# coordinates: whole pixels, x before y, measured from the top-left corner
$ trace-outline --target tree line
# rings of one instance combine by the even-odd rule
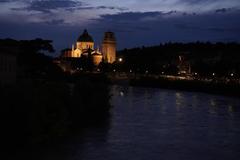
[[[77,133],[87,127],[103,122],[109,118],[109,112],[111,107],[110,102],[110,93],[109,88],[105,82],[107,81],[105,76],[101,75],[92,76],[90,75],[66,75],[58,66],[53,63],[53,58],[45,54],[50,53],[54,51],[52,41],[40,39],[30,40],[19,40],[5,39],[0,41],[0,52],[4,52],[8,54],[15,54],[17,57],[17,66],[24,78],[11,86],[0,86],[1,107],[0,118],[1,132],[0,136],[1,144],[5,147],[4,153],[9,153],[12,157],[21,149],[25,147],[32,148],[41,144],[48,144],[63,138],[70,134]]]
[[[132,69],[136,71],[143,72],[148,69],[151,72],[158,73],[165,72],[171,74],[176,74],[179,61],[178,57],[183,56],[185,60],[190,64],[193,72],[197,72],[202,75],[209,75],[213,72],[220,76],[225,76],[231,73],[240,73],[240,44],[235,42],[229,43],[214,43],[206,42],[184,43],[173,43],[169,43],[161,44],[157,46],[153,46],[147,47],[144,46],[130,49],[125,49],[118,52],[118,57],[123,57],[124,61],[123,66],[122,64],[123,69]]]

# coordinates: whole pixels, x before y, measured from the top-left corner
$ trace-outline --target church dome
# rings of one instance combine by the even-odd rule
[[[85,29],[82,35],[80,35],[77,41],[80,42],[94,42],[92,37],[88,34],[87,30]]]

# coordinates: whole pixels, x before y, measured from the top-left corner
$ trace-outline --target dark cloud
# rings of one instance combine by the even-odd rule
[[[0,3],[5,3],[14,2],[18,0],[0,0]]]
[[[9,2],[12,0],[1,0],[0,3],[4,3]]]
[[[65,19],[55,19],[47,21],[44,23],[51,25],[59,25],[66,24],[64,20]]]
[[[12,8],[12,10],[18,10],[35,11],[39,11],[45,13],[51,13],[51,10],[62,9],[74,9],[75,7],[82,6],[83,4],[83,3],[79,1],[69,0],[36,0],[38,1],[34,0],[36,1],[22,1],[25,2],[27,6],[22,8]]]
[[[108,6],[95,6],[97,7],[89,6],[79,6],[81,7],[72,8],[68,8],[65,10],[69,11],[74,12],[72,11],[81,10],[102,10],[100,9],[104,10],[107,9],[111,10],[124,11],[128,10],[128,8],[122,7]]]
[[[180,0],[179,3],[183,3],[192,4],[196,5],[204,3],[210,3],[218,1],[216,0]]]
[[[111,21],[115,21],[117,20],[119,22],[123,22],[121,21],[127,22],[131,22],[133,23],[145,18],[150,17],[152,18],[161,16],[162,15],[164,14],[161,12],[123,12],[125,13],[113,14],[114,15],[110,14],[101,15],[101,19],[99,20]]]
[[[34,1],[30,2],[29,8],[28,6],[27,8],[28,10],[43,11],[47,10],[63,8],[67,8],[76,7],[77,5],[81,5],[81,3],[79,2],[74,1],[70,0],[59,0],[61,1],[53,0],[43,0],[41,1]]]
[[[113,15],[108,14],[106,15],[102,15],[97,26],[101,26],[101,28],[106,28],[115,31],[121,39],[124,39],[128,42],[121,41],[118,43],[121,48],[124,46],[127,47],[147,45],[159,44],[160,42],[177,41],[183,42],[196,41],[219,41],[236,40],[240,42],[240,21],[236,20],[240,18],[240,11],[236,10],[226,14],[219,14],[215,12],[211,12],[204,14],[191,14],[172,11],[166,13],[160,12],[133,12],[121,13]],[[174,15],[169,17],[168,15]]]
[[[114,10],[125,11],[129,9],[125,7],[121,7],[107,6],[99,6],[95,8],[98,9],[109,9]]]
[[[155,45],[163,42],[167,42],[171,41],[178,42],[205,41],[232,41],[232,40],[240,42],[240,21],[237,20],[240,18],[240,11],[232,9],[225,14],[218,14],[221,13],[226,13],[225,9],[220,8],[218,12],[214,11],[202,14],[187,13],[174,11],[164,12],[124,12],[113,14],[105,14],[97,18],[91,20],[95,23],[87,26],[82,26],[82,24],[72,25],[66,25],[60,26],[54,24],[65,24],[64,19],[55,19],[38,24],[11,24],[7,22],[0,21],[0,38],[8,38],[6,37],[21,39],[26,39],[39,37],[49,39],[53,39],[56,50],[61,50],[62,48],[71,47],[71,44],[75,42],[77,38],[84,28],[88,28],[89,32],[93,37],[97,45],[99,45],[103,37],[103,33],[108,30],[114,31],[116,33],[118,49],[128,48],[145,45]]]
[[[223,8],[215,10],[216,13],[224,13],[232,11],[234,11],[234,8]]]
[[[109,9],[107,10],[125,11],[129,9],[125,7],[109,6],[90,6],[86,3],[80,2],[82,1],[68,0],[42,0],[24,1],[19,0],[22,2],[26,3],[26,7],[18,8],[19,7],[11,8],[11,10],[18,11],[39,11],[45,13],[51,13],[53,9],[54,10],[59,9],[64,9],[67,11],[73,12],[77,10],[104,10]],[[3,0],[5,1],[0,1],[1,2],[7,2],[18,1],[16,0]]]

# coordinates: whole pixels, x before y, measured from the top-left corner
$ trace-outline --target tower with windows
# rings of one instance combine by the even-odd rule
[[[116,61],[116,40],[115,36],[113,32],[105,32],[104,38],[102,44],[102,49],[103,57],[104,61],[108,63],[112,63]]]

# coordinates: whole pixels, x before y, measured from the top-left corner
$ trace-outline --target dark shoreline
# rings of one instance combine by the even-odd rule
[[[170,89],[187,91],[194,92],[200,92],[213,94],[220,95],[236,97],[240,97],[240,85],[238,84],[227,84],[211,82],[206,82],[194,80],[170,80],[162,78],[157,78],[159,79],[147,77],[143,77],[139,79],[131,79],[129,80],[129,84],[130,86],[143,87],[157,88]]]

